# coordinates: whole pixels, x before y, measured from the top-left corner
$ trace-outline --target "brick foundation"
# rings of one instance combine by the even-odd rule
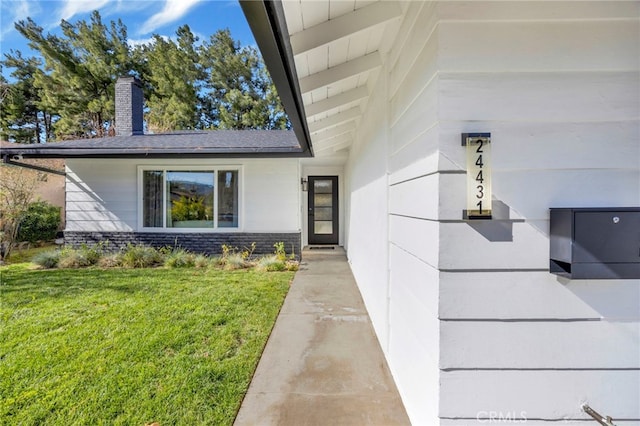
[[[301,233],[291,233],[154,233],[132,232],[90,232],[64,231],[65,244],[75,247],[85,244],[91,246],[105,241],[109,242],[108,248],[115,251],[125,247],[130,243],[149,245],[157,248],[166,247],[179,247],[195,253],[202,253],[210,255],[221,253],[221,246],[224,244],[241,249],[250,247],[252,243],[256,243],[254,254],[265,254],[274,253],[274,242],[284,242],[286,251],[289,255],[293,251],[299,259],[301,252]]]

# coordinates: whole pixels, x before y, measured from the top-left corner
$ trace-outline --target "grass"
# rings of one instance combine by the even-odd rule
[[[15,264],[0,268],[0,418],[4,424],[86,425],[90,424],[141,425],[156,423],[160,425],[217,425],[232,424],[294,273],[262,273],[254,271],[207,271],[195,268],[181,269],[131,269],[33,270],[26,264]]]
[[[16,264],[28,262],[35,256],[41,253],[49,251],[57,247],[51,244],[47,244],[39,247],[33,247],[21,249],[13,249],[10,256],[7,260],[7,264]]]

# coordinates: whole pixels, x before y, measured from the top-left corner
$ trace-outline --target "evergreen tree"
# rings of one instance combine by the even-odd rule
[[[126,28],[119,19],[117,23],[112,21],[108,28],[103,24],[99,12],[93,11],[90,23],[83,21],[72,24],[66,21],[61,21],[62,37],[49,34],[44,35],[42,28],[29,18],[16,24],[16,29],[30,41],[29,46],[40,53],[45,61],[45,70],[35,75],[34,87],[40,91],[40,107],[45,110],[56,111],[60,118],[54,124],[57,139],[63,139],[85,137],[105,137],[113,127],[114,115],[114,85],[118,76],[127,74],[134,68],[127,40]]]
[[[41,61],[35,58],[24,58],[20,51],[12,51],[6,55],[2,65],[14,69],[10,76],[16,81],[10,85],[3,76],[0,84],[2,88],[2,98],[0,114],[0,136],[5,140],[20,143],[37,143],[49,140],[52,136],[52,114],[40,108],[40,95],[34,83],[36,74],[40,73]]]
[[[0,81],[3,99],[0,126],[3,138],[23,142],[32,142],[80,138],[101,137],[113,134],[115,114],[114,90],[117,77],[125,75],[138,75],[143,80],[147,108],[145,116],[148,128],[157,132],[182,129],[281,129],[290,127],[274,86],[256,49],[242,46],[232,38],[228,29],[218,31],[201,45],[186,24],[177,30],[175,41],[155,34],[151,43],[131,49],[127,42],[127,29],[120,20],[104,25],[98,12],[94,11],[89,22],[81,20],[74,24],[61,20],[62,36],[44,34],[42,28],[29,18],[16,24],[16,28],[29,42],[30,47],[41,54],[45,64],[33,58],[25,59],[17,52],[6,55],[2,65],[13,69],[14,83]]]
[[[274,86],[256,49],[251,47],[242,47],[232,38],[229,29],[217,31],[201,49],[201,60],[209,76],[206,86],[207,90],[205,109],[205,119],[210,127],[225,129],[281,129],[289,127],[288,123]]]
[[[146,118],[148,128],[156,132],[186,129],[195,129],[201,127],[198,113],[199,105],[198,91],[203,77],[198,61],[198,56],[194,46],[197,39],[186,25],[177,30],[177,42],[155,35],[151,44],[141,47],[136,56],[144,58],[145,66],[143,73],[143,79],[148,86],[147,95],[147,103],[148,111]]]

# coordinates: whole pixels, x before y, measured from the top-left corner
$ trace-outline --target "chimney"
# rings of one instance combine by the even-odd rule
[[[128,76],[118,78],[115,88],[115,114],[116,136],[122,136],[143,135],[143,97],[141,83],[137,78]]]

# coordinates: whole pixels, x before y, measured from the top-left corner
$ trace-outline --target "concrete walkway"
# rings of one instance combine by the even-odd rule
[[[344,251],[340,247],[333,250],[304,250],[301,267],[295,278],[265,349],[235,422],[236,426],[253,425],[408,425],[409,421],[350,270]]]

